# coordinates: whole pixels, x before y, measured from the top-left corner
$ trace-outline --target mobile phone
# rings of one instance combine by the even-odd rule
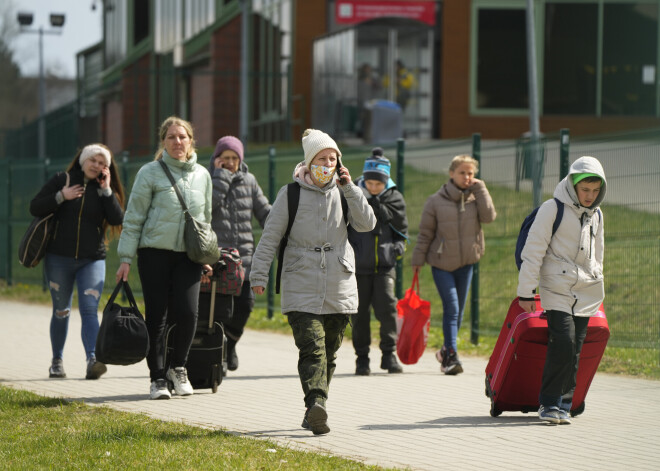
[[[345,181],[345,178],[342,171],[344,168],[343,163],[342,165],[341,157],[338,156],[337,161],[337,173],[339,176],[340,184],[344,185]]]

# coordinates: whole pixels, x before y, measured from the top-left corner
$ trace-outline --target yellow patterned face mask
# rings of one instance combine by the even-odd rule
[[[310,169],[316,181],[323,185],[327,184],[331,181],[336,169],[336,167],[331,168],[323,166],[315,165],[311,165]]]

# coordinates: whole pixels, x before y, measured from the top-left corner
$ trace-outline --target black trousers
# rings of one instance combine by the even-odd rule
[[[230,319],[223,323],[227,337],[235,341],[239,340],[243,333],[246,325],[255,303],[255,296],[251,289],[251,287],[246,273],[246,278],[243,283],[240,295],[233,297],[233,313]]]
[[[151,380],[164,379],[167,367],[185,366],[196,328],[199,292],[202,267],[189,259],[185,252],[177,252],[161,249],[143,248],[138,250],[137,264],[145,302],[145,319],[150,339],[150,347],[147,359]],[[173,350],[169,365],[165,365],[165,340],[167,324],[176,324],[176,334],[173,341]]]
[[[589,317],[577,317],[565,312],[550,310],[547,314],[549,339],[546,359],[543,372],[542,383],[539,399],[540,404],[547,408],[555,406],[570,412],[577,377],[577,373],[581,351],[587,331]]]
[[[397,300],[394,294],[395,270],[391,268],[388,272],[365,275],[356,275],[358,289],[359,303],[357,314],[352,315],[352,341],[357,356],[367,356],[370,350],[371,338],[370,322],[371,318],[370,308],[373,306],[376,319],[380,322],[380,349],[383,354],[391,354],[396,348],[397,336],[396,332]]]

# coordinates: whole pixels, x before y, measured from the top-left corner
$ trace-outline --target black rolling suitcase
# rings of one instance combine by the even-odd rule
[[[217,320],[216,314],[219,310],[215,304],[222,304],[221,311],[226,312],[233,312],[233,297],[215,294],[216,279],[212,278],[211,282],[212,288],[210,293],[200,293],[200,298],[196,331],[189,353],[186,367],[189,381],[194,389],[206,389],[211,388],[214,394],[227,372],[227,341],[222,323]],[[173,337],[176,333],[176,324],[168,326],[166,341],[166,365],[172,349],[171,345]]]

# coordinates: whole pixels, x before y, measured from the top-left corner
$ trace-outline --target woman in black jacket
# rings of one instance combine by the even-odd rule
[[[30,211],[33,216],[44,216],[55,212],[56,227],[53,237],[47,248],[44,260],[46,275],[53,303],[53,313],[50,325],[50,333],[53,356],[49,374],[51,378],[66,378],[63,366],[63,350],[66,339],[72,302],[74,284],[77,285],[82,326],[81,333],[87,360],[86,379],[98,379],[107,369],[105,365],[95,360],[95,345],[99,326],[97,310],[105,279],[106,233],[110,227],[112,236],[119,235],[123,218],[124,192],[113,156],[109,149],[103,144],[90,144],[77,153],[65,172],[59,172],[46,183],[30,204]]]

